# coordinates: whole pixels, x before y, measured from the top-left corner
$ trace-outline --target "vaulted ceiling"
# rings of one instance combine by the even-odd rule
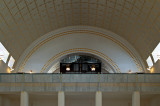
[[[145,61],[148,55],[149,55],[160,40],[160,0],[0,0],[0,40],[14,57],[16,61],[26,48],[35,40],[41,36],[47,33],[56,29],[68,26],[81,25],[86,25],[98,27],[106,29],[111,31],[119,35],[129,41],[140,54]]]

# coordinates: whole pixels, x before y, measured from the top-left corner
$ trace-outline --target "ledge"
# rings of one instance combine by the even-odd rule
[[[137,90],[141,91],[142,92],[147,92],[160,93],[160,74],[0,74],[0,92],[15,92],[24,90],[32,92],[36,92],[40,91],[41,92],[58,91],[63,90],[69,92],[91,92],[95,91],[100,90],[104,92],[131,92]]]

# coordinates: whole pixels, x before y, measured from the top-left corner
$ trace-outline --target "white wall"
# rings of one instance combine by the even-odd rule
[[[62,57],[68,54],[73,53],[87,53],[95,55],[103,59],[113,67],[118,72],[127,73],[131,69],[133,73],[134,72],[144,71],[144,66],[142,60],[136,51],[128,42],[117,35],[116,34],[106,30],[94,27],[84,26],[76,26],[72,27],[68,27],[57,30],[49,33],[43,36],[37,40],[26,49],[26,50],[19,60],[16,69],[16,71],[30,72],[28,71],[33,70],[33,72],[47,72],[53,65],[55,63]],[[57,56],[57,58],[53,60],[53,56]],[[70,50],[69,52],[67,51]],[[63,52],[65,51],[66,53]]]

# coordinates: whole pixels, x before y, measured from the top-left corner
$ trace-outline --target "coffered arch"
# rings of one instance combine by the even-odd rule
[[[119,35],[130,42],[139,53],[142,57],[144,61],[158,43],[160,38],[159,34],[160,26],[160,4],[159,0],[0,0],[0,37],[1,41],[15,58],[17,61],[20,56],[29,45],[38,38],[47,33],[60,28],[68,26],[75,26],[79,25],[86,26],[93,26],[103,28],[111,31]]]

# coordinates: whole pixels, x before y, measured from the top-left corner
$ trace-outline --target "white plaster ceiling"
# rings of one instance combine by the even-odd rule
[[[35,40],[41,36],[47,33],[56,29],[61,28],[66,26],[83,25],[93,26],[103,28],[111,31],[121,36],[127,40],[135,47],[142,57],[145,60],[152,51],[159,41],[160,37],[160,1],[158,0],[0,0],[0,40],[6,47],[13,57],[18,60],[20,56],[27,47]]]

